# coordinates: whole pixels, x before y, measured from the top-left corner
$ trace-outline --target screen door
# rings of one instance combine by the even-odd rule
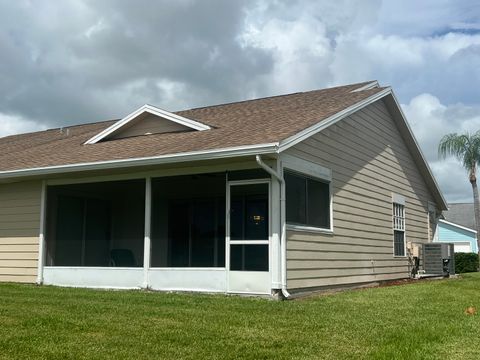
[[[270,182],[265,180],[254,180],[252,181],[235,181],[229,183],[228,208],[228,222],[227,241],[229,253],[227,254],[228,260],[228,292],[243,293],[253,293],[270,294],[271,288],[269,245],[270,233]]]

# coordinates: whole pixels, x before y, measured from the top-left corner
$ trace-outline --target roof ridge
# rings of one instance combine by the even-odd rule
[[[371,80],[362,82],[335,86],[318,89],[309,90],[305,91],[294,92],[292,93],[275,95],[252,99],[242,100],[197,107],[175,111],[171,111],[171,113],[176,114],[191,111],[204,109],[231,105],[264,100],[295,95],[311,93],[316,92],[336,89],[341,88],[345,88],[354,86],[358,86],[371,83],[377,80]],[[122,120],[120,119],[109,119],[99,121],[89,122],[76,124],[49,128],[43,130],[24,132],[17,134],[13,134],[5,136],[0,136],[0,139],[4,139],[11,138],[18,136],[33,134],[38,134],[50,131],[65,129],[69,129],[77,127],[92,125],[116,121]]]
[[[275,98],[301,94],[306,93],[304,92],[294,92],[294,93],[275,95],[258,98],[242,100],[238,101],[234,101],[223,103],[216,104],[212,105],[203,106],[180,110],[173,113],[178,113],[196,110],[201,110],[201,109],[217,107],[244,103]],[[323,90],[325,89],[319,89],[315,91]]]
[[[276,98],[290,96],[294,95],[311,93],[316,92],[330,90],[339,88],[350,87],[356,85],[360,85],[369,84],[375,82],[376,80],[368,81],[358,83],[354,83],[345,85],[341,85],[323,88],[296,92],[269,96],[251,99],[242,100],[238,101],[234,101],[205,106],[196,107],[177,111],[172,113],[178,113],[209,108],[239,104],[249,102],[259,101],[263,100]]]

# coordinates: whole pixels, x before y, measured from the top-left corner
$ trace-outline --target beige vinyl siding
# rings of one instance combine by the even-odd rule
[[[20,183],[0,184],[0,281],[27,282],[35,282],[37,273],[38,253],[38,239],[40,223],[41,182],[18,182]]]
[[[333,220],[334,234],[327,234],[287,230],[287,285],[289,290],[361,283],[409,277],[408,259],[393,257],[392,192],[404,196],[406,200],[406,241],[427,242],[429,236],[428,213],[428,202],[434,200],[428,188],[383,101],[378,101],[287,150],[286,154],[317,163],[332,170]]]

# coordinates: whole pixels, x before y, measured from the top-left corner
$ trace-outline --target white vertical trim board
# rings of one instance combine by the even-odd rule
[[[46,195],[47,197],[46,190],[47,192],[46,180],[42,181],[41,190],[40,216],[39,237],[38,259],[37,270],[37,281],[36,279],[37,284],[43,284],[43,273],[44,265],[46,257],[45,234],[46,210]]]
[[[144,276],[143,287],[148,289],[149,283],[149,278],[148,280],[151,256],[151,205],[152,197],[151,182],[151,178],[147,177],[145,180],[145,209],[144,214],[145,218],[144,229],[144,259],[143,264]]]
[[[281,219],[281,196],[280,183],[277,178],[272,177],[271,190],[271,211],[272,217],[271,222],[272,226],[272,230],[270,251],[272,255],[271,258],[272,289],[281,289],[282,286],[281,281],[281,258],[280,241],[282,228]],[[274,170],[277,171],[281,166],[280,161],[277,159]]]

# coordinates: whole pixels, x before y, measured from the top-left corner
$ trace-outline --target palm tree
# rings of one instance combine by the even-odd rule
[[[445,135],[440,142],[438,148],[439,157],[445,159],[448,155],[452,155],[459,160],[467,171],[473,192],[475,218],[477,234],[477,247],[480,256],[480,207],[476,173],[478,165],[480,164],[480,131],[473,134],[466,133],[462,135],[459,135],[455,133]]]

